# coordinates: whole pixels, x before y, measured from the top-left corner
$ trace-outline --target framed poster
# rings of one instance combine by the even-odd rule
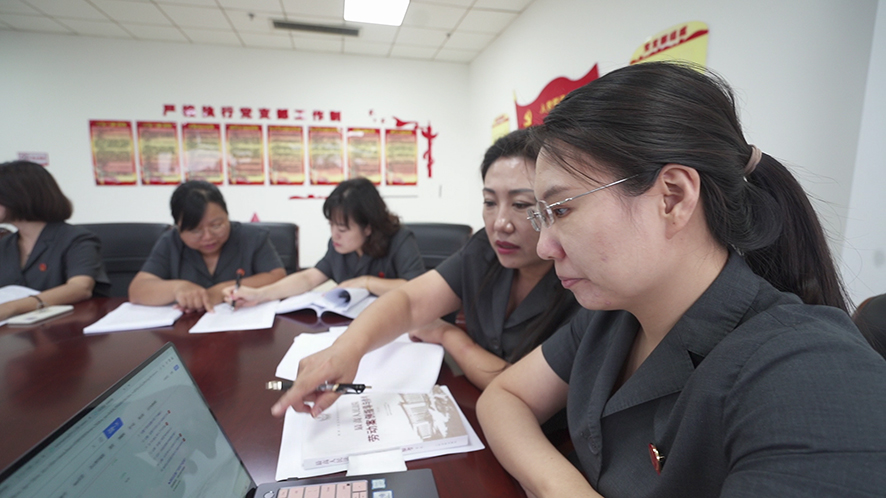
[[[381,165],[382,158],[381,139],[381,133],[379,129],[367,128],[348,128],[347,137],[347,150],[349,178],[365,177],[378,186],[382,180]]]
[[[141,169],[141,180],[143,185],[175,185],[181,183],[182,175],[179,154],[179,145],[176,122],[137,122],[136,126],[138,141],[139,158]]]
[[[391,185],[417,185],[418,148],[417,143],[417,135],[415,130],[389,129],[385,131],[386,184]]]
[[[283,185],[304,184],[305,180],[304,139],[304,129],[300,126],[282,126],[268,125],[268,153],[269,177],[271,185]]]
[[[98,185],[133,185],[137,183],[132,124],[128,121],[111,121],[89,120],[90,137],[95,179]]]
[[[186,180],[203,180],[216,184],[223,184],[224,176],[222,165],[222,146],[220,130],[220,125],[207,123],[184,123],[182,128],[185,176]]]
[[[342,129],[335,127],[310,127],[308,132],[309,146],[309,153],[310,183],[317,185],[335,185],[344,180],[343,152],[343,144]]]
[[[227,124],[225,128],[228,174],[229,183],[233,185],[264,184],[264,148],[263,131],[261,125],[236,124]]]

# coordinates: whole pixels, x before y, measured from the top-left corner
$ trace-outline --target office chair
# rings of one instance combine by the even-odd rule
[[[298,245],[298,227],[295,223],[281,222],[254,222],[250,224],[256,226],[269,230],[271,242],[284,264],[287,274],[291,274],[299,270]]]
[[[857,308],[854,313],[852,318],[856,325],[875,350],[886,359],[886,294],[882,294],[865,299]]]
[[[473,231],[470,226],[459,224],[435,223],[411,223],[404,225],[414,233],[425,267],[429,270],[434,268],[440,263],[461,248],[469,239]]]
[[[82,224],[78,225],[94,233],[101,241],[102,260],[111,283],[110,290],[110,297],[128,297],[128,287],[132,280],[149,256],[155,243],[165,231],[170,229],[171,225],[160,223],[98,223],[96,224]]]

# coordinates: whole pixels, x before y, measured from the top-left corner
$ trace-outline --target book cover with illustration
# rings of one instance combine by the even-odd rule
[[[434,386],[431,392],[424,394],[366,393],[358,396],[341,396],[335,404],[315,419],[311,419],[306,423],[302,452],[304,469],[346,463],[350,455],[364,454],[401,448],[406,455],[435,449],[468,445],[468,434],[453,397],[445,386]]]

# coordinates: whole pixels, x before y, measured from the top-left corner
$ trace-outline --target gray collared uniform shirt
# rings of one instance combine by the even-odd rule
[[[338,283],[350,279],[367,275],[382,278],[410,280],[424,273],[425,269],[414,234],[407,228],[403,226],[392,236],[386,256],[376,258],[364,253],[361,257],[355,251],[347,254],[340,254],[335,251],[331,238],[329,241],[327,252],[315,267],[329,278]]]
[[[214,274],[210,274],[200,252],[185,246],[177,229],[166,231],[156,243],[150,255],[141,270],[165,280],[186,280],[206,288],[226,281],[235,280],[237,269],[243,269],[246,277],[284,267],[282,261],[270,241],[269,232],[262,228],[236,222],[231,222],[230,236],[222,248]]]
[[[735,497],[884,496],[886,479],[886,361],[872,350],[843,311],[830,307],[805,305],[793,294],[780,292],[752,272],[741,257],[733,253],[719,276],[682,317],[641,366],[620,388],[612,392],[639,328],[637,320],[626,311],[578,313],[569,328],[561,329],[542,346],[547,363],[569,386],[567,408],[571,436],[589,484],[605,497]],[[659,475],[653,466],[650,444],[664,457]]]
[[[93,296],[107,297],[111,286],[100,256],[100,242],[97,236],[85,229],[62,222],[47,224],[41,232],[30,255],[24,266],[20,266],[20,254],[18,246],[18,233],[14,233],[0,239],[0,286],[11,285],[19,285],[43,291],[65,284],[73,276],[89,276],[95,281]]]
[[[548,296],[561,285],[554,269],[550,270],[519,305],[506,317],[511,287],[516,270],[500,267],[492,280],[484,283],[490,266],[498,264],[497,257],[490,244],[485,230],[480,230],[471,237],[465,246],[435,268],[463,303],[467,332],[478,345],[504,359],[508,359],[513,351],[521,346],[525,337],[527,325],[549,307]],[[565,299],[572,301],[557,327],[564,326],[579,308],[571,292],[566,292]]]

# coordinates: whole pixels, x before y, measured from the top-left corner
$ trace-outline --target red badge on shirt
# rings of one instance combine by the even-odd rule
[[[378,277],[381,278],[385,278],[385,275],[383,271],[379,271],[381,272],[378,272]]]
[[[649,454],[654,468],[656,472],[660,475],[665,458],[664,454],[660,453],[654,444],[649,443]]]
[[[47,265],[44,263],[40,263],[38,267],[41,272],[45,272],[47,269]]]

